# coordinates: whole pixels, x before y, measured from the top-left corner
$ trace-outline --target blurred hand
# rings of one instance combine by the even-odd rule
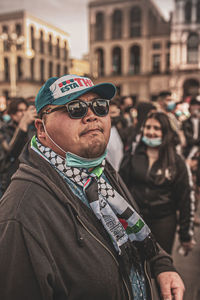
[[[183,300],[183,296],[185,289],[184,284],[178,273],[174,272],[162,272],[157,276],[157,280],[160,287],[161,295],[163,300]]]
[[[35,108],[32,104],[31,106],[29,106],[27,110],[24,114],[19,123],[19,128],[24,131],[27,131],[28,129],[28,125],[32,123],[36,118],[37,117],[37,113]]]
[[[196,242],[193,238],[191,241],[187,242],[181,242],[181,246],[182,246],[185,252],[184,256],[187,256],[189,252],[193,249],[196,244]]]

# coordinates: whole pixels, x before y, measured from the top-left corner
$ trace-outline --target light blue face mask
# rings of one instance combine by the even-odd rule
[[[90,169],[88,168],[93,168],[101,164],[104,159],[105,159],[107,152],[107,150],[106,150],[103,155],[97,158],[91,159],[84,158],[74,154],[70,152],[68,152],[66,153],[66,157],[65,162],[66,166],[70,167],[85,168]]]
[[[144,137],[143,135],[142,140],[147,146],[152,147],[157,147],[161,145],[162,143],[162,138],[158,137],[159,138],[149,138],[145,136]]]
[[[3,119],[7,124],[11,119],[10,115],[6,114],[2,116]]]
[[[167,111],[171,111],[174,110],[175,106],[176,108],[176,103],[174,101],[170,101],[169,103],[168,101],[167,107]]]

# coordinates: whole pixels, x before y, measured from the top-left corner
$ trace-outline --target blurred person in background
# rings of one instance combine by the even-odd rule
[[[12,176],[18,168],[18,157],[25,144],[28,140],[30,138],[29,133],[29,125],[34,121],[37,114],[34,106],[28,106],[27,102],[22,98],[12,99],[12,100],[9,104],[7,112],[11,119],[8,123],[3,125],[0,129],[0,173],[1,193],[4,193],[10,182]]]
[[[179,224],[179,238],[186,255],[192,248],[194,243],[193,238],[194,204],[194,193],[190,184],[190,175],[184,161],[176,152],[173,140],[173,132],[168,118],[166,114],[161,112],[152,112],[148,115],[141,132],[141,137],[133,153],[130,155],[129,160],[123,160],[119,172],[137,203],[145,220],[150,227],[156,238],[165,251],[171,254],[177,225]],[[177,212],[179,213],[177,219]]]
[[[197,208],[199,203],[200,195],[200,186],[199,175],[200,169],[199,171],[200,161],[200,96],[195,97],[197,98],[192,98],[189,105],[190,117],[182,123],[182,126],[186,141],[186,145],[183,149],[183,153],[186,159],[187,159],[187,163],[190,167],[192,173],[194,185],[196,201],[196,210]],[[197,213],[195,215],[195,222],[194,220],[195,225],[199,226],[200,224],[200,219]]]
[[[116,171],[120,170],[119,169],[120,164],[123,157],[124,151],[124,145],[119,132],[120,130],[121,115],[118,101],[117,100],[113,100],[110,102],[109,113],[111,120],[111,127],[110,136],[107,148],[107,158]]]

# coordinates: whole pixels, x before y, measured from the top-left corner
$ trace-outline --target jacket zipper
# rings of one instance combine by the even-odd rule
[[[99,240],[87,227],[79,217],[77,214],[77,218],[82,225],[89,234],[99,243],[103,246],[103,248],[107,250],[114,260],[117,266],[119,267],[119,264],[115,257],[106,245]],[[132,300],[131,297],[127,284],[125,281],[125,280],[122,275],[122,279],[124,284],[127,291],[128,297],[129,300]]]
[[[144,272],[146,276],[146,278],[148,282],[150,290],[151,298],[152,300],[153,298],[153,292],[152,287],[151,280],[148,273],[147,267],[147,263],[148,262],[144,261]]]

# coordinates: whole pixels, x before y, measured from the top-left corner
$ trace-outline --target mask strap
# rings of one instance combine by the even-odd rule
[[[42,121],[42,125],[43,123],[44,130],[46,134],[53,144],[66,154],[67,152],[58,145],[49,135],[47,131],[43,120]]]

